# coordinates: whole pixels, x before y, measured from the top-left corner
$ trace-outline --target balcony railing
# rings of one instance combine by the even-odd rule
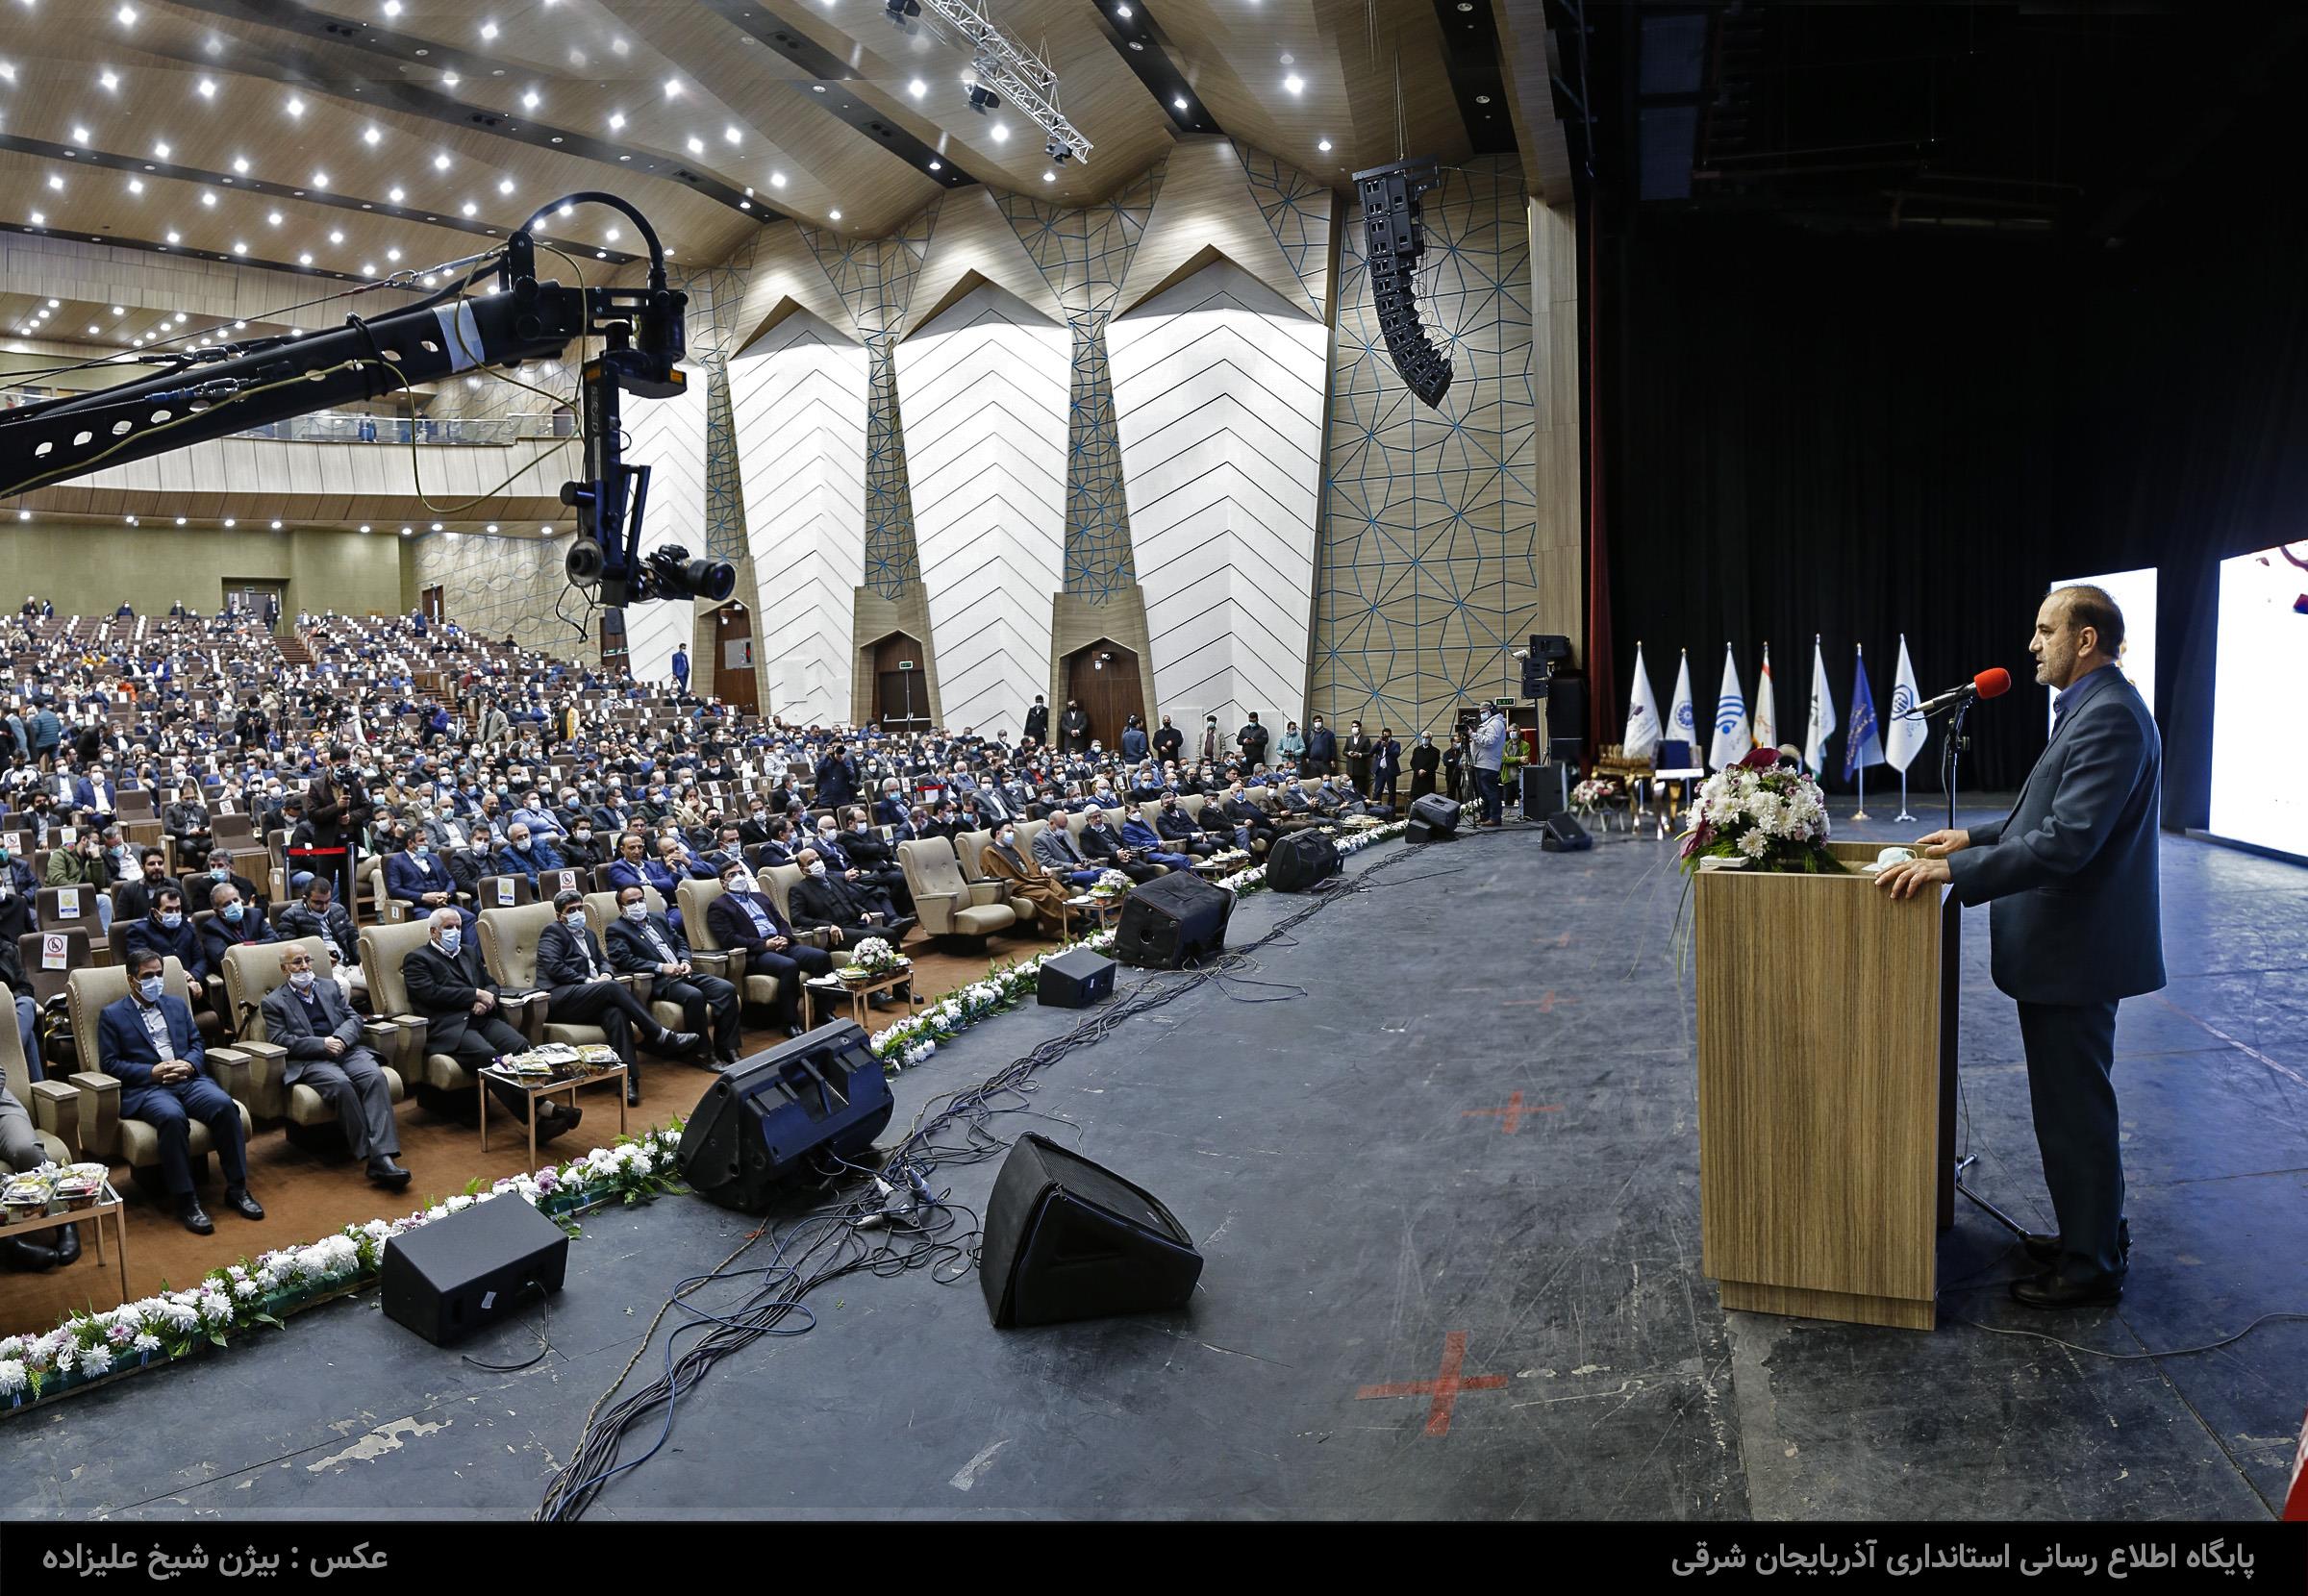
[[[408,445],[412,441],[426,445],[500,445],[525,439],[577,436],[574,413],[559,409],[549,412],[516,412],[501,416],[431,418],[328,411],[303,415],[248,429],[231,436],[276,440]],[[64,389],[18,388],[0,392],[0,411],[57,396]]]

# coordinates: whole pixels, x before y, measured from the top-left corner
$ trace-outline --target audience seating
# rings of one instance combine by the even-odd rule
[[[952,842],[942,836],[903,841],[897,847],[898,859],[922,929],[933,937],[984,937],[1016,925],[1019,914],[993,882],[970,883],[964,878]]]
[[[247,1108],[260,1124],[285,1122],[288,1138],[312,1152],[342,1152],[342,1125],[330,1102],[310,1085],[286,1084],[287,1051],[268,1039],[261,1004],[286,981],[279,962],[286,946],[303,945],[317,971],[326,971],[331,960],[325,945],[317,936],[295,941],[236,946],[226,951],[223,977],[238,1034],[234,1049],[249,1058]],[[364,1038],[384,1063],[387,1083],[393,1103],[405,1099],[404,1083],[391,1061],[400,1027],[372,1019],[363,1024]]]
[[[71,971],[66,986],[80,1071],[70,1078],[78,1092],[77,1136],[80,1153],[90,1159],[129,1166],[138,1187],[158,1201],[166,1195],[160,1180],[158,1133],[148,1122],[128,1117],[121,1112],[122,1082],[101,1070],[97,1022],[104,1008],[129,995],[129,980],[124,967],[89,967]],[[227,1047],[206,1047],[207,1071],[238,1106],[245,1134],[252,1133],[247,1056]],[[189,1125],[189,1150],[198,1180],[212,1146],[206,1126],[196,1121]],[[189,1003],[186,972],[174,957],[163,960],[163,990]]]

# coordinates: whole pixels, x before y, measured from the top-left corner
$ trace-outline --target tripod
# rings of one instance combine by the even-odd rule
[[[1950,892],[1942,905],[1939,1135],[1942,1147],[1947,1151],[1938,1192],[1938,1228],[1944,1232],[1954,1225],[1954,1196],[1959,1193],[2016,1234],[2024,1237],[2029,1231],[1990,1199],[1964,1184],[1963,1175],[1978,1155],[1954,1158],[1958,1107],[1958,1037],[1961,982],[1962,907]],[[1954,706],[1942,753],[1943,782],[1946,797],[1945,829],[1955,830],[1959,761],[1967,742],[1962,726],[1973,700],[1968,696]]]

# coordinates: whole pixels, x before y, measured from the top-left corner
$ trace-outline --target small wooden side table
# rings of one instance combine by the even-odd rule
[[[0,1238],[21,1239],[36,1232],[61,1230],[63,1226],[88,1222],[93,1237],[94,1260],[100,1265],[107,1262],[103,1220],[110,1215],[116,1229],[115,1246],[121,1303],[128,1302],[128,1247],[124,1203],[108,1178],[99,1200],[88,1208],[57,1211],[30,1219],[14,1219],[0,1228]]]
[[[871,996],[904,987],[910,1003],[914,996],[915,968],[911,962],[871,980],[853,983],[829,974],[803,982],[802,986],[808,1010],[807,1028],[813,1029],[847,1002],[851,1020],[863,1029],[870,1029],[867,1023]]]
[[[1127,893],[1102,897],[1092,893],[1080,893],[1065,899],[1065,911],[1062,915],[1061,941],[1071,941],[1070,920],[1076,912],[1086,914],[1102,931],[1118,921]]]
[[[623,1086],[627,1067],[621,1062],[598,1066],[579,1065],[545,1076],[525,1076],[503,1070],[492,1064],[475,1071],[479,1094],[479,1123],[482,1152],[489,1151],[489,1083],[491,1079],[509,1085],[528,1097],[527,1134],[531,1171],[538,1166],[537,1116],[540,1099],[566,1092],[570,1107],[575,1108],[576,1089],[605,1082],[615,1083],[620,1135],[627,1133],[627,1108]]]

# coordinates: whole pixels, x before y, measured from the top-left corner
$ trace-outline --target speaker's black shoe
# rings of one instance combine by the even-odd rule
[[[76,1224],[62,1227],[56,1234],[54,1248],[56,1264],[60,1266],[67,1265],[78,1260],[83,1251]]]
[[[242,1216],[253,1221],[264,1219],[264,1209],[245,1188],[228,1188],[225,1194],[225,1205]]]
[[[53,1268],[59,1261],[58,1252],[54,1246],[22,1238],[0,1238],[0,1267],[22,1272],[38,1272]]]
[[[638,1079],[629,1069],[626,1082],[625,1101],[628,1107],[639,1107],[640,1100],[640,1091]]]
[[[197,1197],[188,1197],[180,1202],[178,1213],[181,1223],[189,1231],[197,1234],[206,1235],[213,1234],[214,1224],[200,1204]]]
[[[789,1038],[798,1037],[806,1034],[806,1029],[800,1021],[796,1020],[787,1024],[784,1028],[784,1035]]]
[[[2029,1279],[2012,1282],[2010,1292],[2015,1301],[2034,1309],[2052,1310],[2112,1306],[2120,1300],[2124,1276],[2120,1273],[2104,1276],[2093,1281],[2078,1283],[2066,1281],[2054,1273],[2047,1272]]]
[[[2055,1233],[2029,1233],[2023,1236],[2023,1245],[2029,1259],[2047,1265],[2057,1263],[2061,1249],[2060,1236]],[[2119,1219],[2119,1249],[2120,1258],[2128,1266],[2131,1245],[2127,1217]]]
[[[537,1137],[540,1146],[574,1129],[581,1120],[583,1111],[581,1108],[555,1103],[540,1106],[537,1111]]]
[[[698,1033],[683,1032],[667,1032],[662,1035],[656,1045],[659,1051],[671,1055],[680,1055],[690,1053],[697,1047],[702,1038]]]
[[[397,1191],[407,1186],[413,1178],[413,1172],[396,1164],[390,1155],[381,1155],[367,1160],[366,1175],[371,1182],[385,1188]]]

